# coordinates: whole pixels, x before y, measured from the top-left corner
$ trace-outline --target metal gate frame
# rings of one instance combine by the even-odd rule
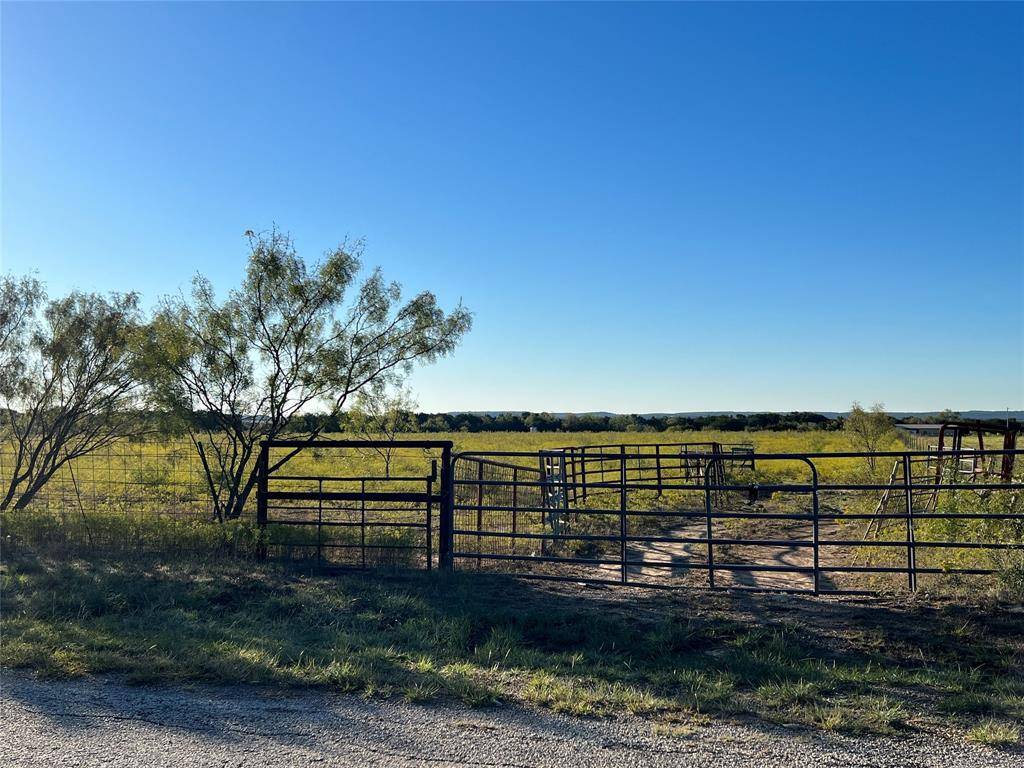
[[[259,552],[261,558],[268,556],[264,533],[269,525],[268,510],[270,501],[315,501],[406,502],[426,505],[426,569],[431,570],[433,555],[432,507],[436,504],[439,510],[438,549],[438,567],[443,570],[451,570],[453,563],[451,545],[453,487],[452,476],[452,441],[436,440],[322,440],[278,439],[261,442],[257,463],[257,498],[256,521],[263,540]],[[427,492],[373,492],[361,491],[322,491],[322,481],[317,491],[269,490],[269,481],[274,478],[273,472],[303,450],[319,448],[377,448],[441,450],[439,492],[435,492],[429,478],[424,478],[427,482]],[[271,466],[270,451],[275,448],[293,449],[287,457]],[[312,480],[324,480],[314,475],[302,478]],[[309,525],[320,525],[319,521],[310,521]]]
[[[909,592],[917,591],[919,575],[989,576],[996,572],[992,567],[931,567],[918,564],[917,552],[930,549],[1024,550],[1024,543],[989,539],[957,541],[956,537],[923,541],[917,535],[916,520],[981,519],[1024,522],[1024,511],[986,512],[977,507],[954,513],[915,509],[914,496],[943,491],[1007,491],[1024,494],[1024,478],[985,482],[913,476],[912,463],[935,455],[934,451],[775,453],[742,452],[690,454],[706,463],[700,478],[667,479],[663,474],[664,446],[650,444],[645,452],[628,453],[625,444],[613,451],[588,446],[585,460],[612,466],[617,477],[606,478],[586,480],[589,470],[566,474],[544,472],[544,458],[552,451],[472,451],[456,453],[452,462],[500,468],[510,477],[487,479],[482,472],[451,472],[457,486],[476,489],[471,502],[453,498],[453,511],[475,511],[479,522],[482,512],[510,512],[513,530],[454,527],[453,533],[468,541],[540,541],[541,554],[501,553],[461,545],[454,553],[455,561],[532,564],[567,567],[566,572],[513,572],[518,577],[582,583],[618,584],[662,588],[671,586],[628,578],[628,567],[645,564],[627,558],[627,545],[632,542],[665,541],[706,546],[707,561],[670,567],[706,573],[708,589],[823,594],[875,595],[877,590],[825,586],[822,576],[829,574],[903,574]],[[698,538],[633,535],[628,529],[631,515],[652,514],[629,508],[627,491],[660,492],[664,489],[685,490],[703,494],[703,510],[683,513],[688,518],[706,520],[706,534]],[[553,484],[569,490],[586,482],[591,494],[600,489],[609,501],[595,513],[618,517],[618,530],[597,534],[548,530],[543,516],[551,510],[546,489]],[[885,482],[850,482],[822,480],[814,461],[818,459],[867,459],[892,458],[900,469]],[[764,545],[808,548],[812,555],[810,564],[789,566],[715,561],[715,545]],[[790,493],[809,497],[810,509],[805,512],[737,512],[716,510],[716,493]],[[786,520],[809,524],[807,536],[770,539],[714,536],[713,521],[726,518]],[[810,477],[804,482],[777,481],[770,483],[730,481],[721,470],[726,463],[749,465],[776,460],[800,462],[808,467]],[[872,512],[846,512],[821,509],[819,495],[826,492],[875,491],[900,502],[896,511],[888,511],[882,503]],[[807,574],[812,583],[810,588],[734,586],[716,583],[716,573],[772,571]],[[848,565],[822,563],[822,551],[836,547],[862,549],[880,547],[905,551],[905,563]],[[905,531],[891,540],[869,539],[866,534],[824,539],[819,526],[838,520],[889,523]],[[555,555],[545,549],[545,543],[569,540],[602,542],[617,545],[617,552],[604,558]],[[1024,449],[942,451],[942,458],[954,461],[962,456],[1024,460]],[[543,530],[535,533],[515,529],[516,513],[540,513]],[[618,578],[596,577],[567,571],[576,565],[619,567]],[[483,499],[483,488],[514,489],[512,506]],[[543,496],[528,506],[521,503],[525,490],[540,488]],[[522,476],[540,457],[540,478],[524,480]],[[644,478],[643,460],[658,468],[657,477]]]
[[[934,452],[736,453],[715,452],[689,455],[702,461],[704,470],[699,477],[668,478],[665,446],[645,446],[647,452],[628,453],[625,445],[612,452],[591,448],[576,468],[563,457],[555,461],[557,450],[468,452],[453,454],[453,441],[428,441],[269,440],[260,444],[257,482],[257,523],[262,532],[268,525],[268,502],[275,500],[412,502],[426,505],[427,567],[431,568],[435,540],[439,571],[454,572],[456,559],[507,561],[621,566],[618,580],[591,578],[582,575],[518,574],[526,577],[579,582],[628,583],[637,586],[661,586],[628,579],[627,543],[634,541],[658,540],[663,537],[633,536],[628,529],[630,512],[627,491],[680,489],[696,491],[704,496],[703,509],[685,515],[707,521],[704,538],[669,537],[664,540],[706,545],[707,562],[677,567],[707,572],[708,587],[775,592],[805,591],[815,594],[875,594],[869,590],[822,587],[821,576],[828,573],[905,573],[908,591],[916,591],[919,574],[989,575],[993,569],[920,567],[916,552],[926,548],[1024,549],[1023,543],[996,541],[919,541],[915,532],[915,519],[979,519],[1024,520],[1024,513],[1010,511],[994,515],[975,510],[959,513],[915,510],[913,495],[944,490],[1007,490],[1024,493],[1023,480],[993,483],[916,481],[910,468],[913,462],[932,456]],[[438,488],[427,477],[427,492],[322,491],[268,490],[274,471],[303,449],[314,448],[400,448],[441,450]],[[550,525],[552,516],[570,518],[576,507],[569,494],[584,483],[591,490],[613,494],[612,509],[596,511],[618,514],[618,532],[610,535],[594,535],[558,529],[538,533],[516,530],[516,512],[540,513],[542,524]],[[812,563],[804,567],[715,562],[714,545],[776,544],[811,548]],[[735,491],[791,493],[809,496],[810,512],[758,514],[717,511],[716,494]],[[893,458],[903,473],[894,472],[887,483],[825,482],[819,476],[814,459],[858,458]],[[810,524],[810,536],[777,540],[714,537],[712,520],[729,517],[804,521]],[[808,482],[730,483],[722,469],[726,463],[742,462],[744,466],[772,460],[791,460],[806,464],[810,473]],[[814,582],[809,590],[784,587],[750,588],[716,585],[716,571],[774,571],[806,572]],[[905,565],[822,565],[819,555],[824,547],[882,547],[906,549]],[[822,540],[819,524],[840,519],[886,522],[905,527],[905,537],[882,541],[868,538]],[[818,494],[833,491],[876,491],[901,503],[899,510],[890,512],[882,505],[872,513],[845,513],[821,510]],[[456,535],[541,541],[541,555],[497,554],[475,549],[455,551]],[[556,557],[546,550],[549,542],[571,539],[618,542],[617,557],[607,560]],[[483,510],[509,511],[512,531],[481,531],[480,517]],[[584,461],[610,462],[617,470],[615,478],[588,481]],[[955,459],[964,454],[1024,459],[1024,450],[943,451],[942,458]],[[511,506],[484,502],[484,488],[498,487],[510,490]],[[478,524],[476,531],[456,528],[455,509],[476,511]],[[457,504],[455,486],[475,488],[475,500],[467,506]],[[484,479],[482,468],[486,466],[501,469],[510,477],[499,480]],[[286,448],[295,451],[271,466],[269,454],[272,448]],[[477,471],[455,480],[459,465],[475,461]],[[656,477],[644,477],[643,461],[650,461],[657,470]],[[432,509],[436,503],[438,512],[437,537],[433,536]],[[527,491],[539,494],[532,503],[523,504]]]

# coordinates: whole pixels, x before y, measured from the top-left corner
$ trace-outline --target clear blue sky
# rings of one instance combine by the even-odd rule
[[[668,5],[4,4],[2,8],[2,269],[38,272],[55,293],[71,288],[141,291],[148,302],[185,284],[198,269],[225,290],[239,280],[246,250],[242,232],[279,223],[311,259],[347,235],[368,238],[368,260],[412,290],[431,288],[449,305],[461,297],[476,314],[476,327],[456,356],[414,377],[423,410],[501,409],[622,411],[844,409],[854,398],[898,409],[1024,407],[1024,8],[1020,5]]]

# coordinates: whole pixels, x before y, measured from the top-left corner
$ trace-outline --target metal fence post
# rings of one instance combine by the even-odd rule
[[[546,532],[547,518],[546,511],[549,503],[548,472],[548,465],[545,455],[542,451],[539,456],[541,507],[540,517],[541,535],[540,545],[541,547],[541,555],[546,557],[547,551]]]
[[[818,486],[818,477],[816,467],[811,463],[812,475],[812,515],[813,545],[813,588],[815,596],[820,593],[820,532]]]
[[[566,488],[566,495],[565,506],[568,507],[569,501],[568,487],[571,482],[572,496],[572,503],[576,504],[577,482],[577,475],[576,456],[575,449],[570,448],[568,451],[570,469],[565,472]],[[563,466],[565,462],[566,451],[563,450]]]
[[[565,459],[565,453],[563,450],[562,454],[561,465],[562,469],[561,473],[562,489],[562,494],[563,520],[559,527],[559,533],[562,533],[568,523],[569,497],[569,477]],[[575,475],[573,475],[573,483],[575,480]]]
[[[626,452],[623,445],[620,449],[620,547],[621,569],[621,581],[624,585],[628,580],[627,549],[627,491]]]
[[[481,536],[483,511],[482,512],[483,500],[483,461],[478,461],[477,482],[476,524],[477,534],[476,539],[478,556],[482,549],[482,540]],[[482,564],[482,559],[479,555],[477,558],[477,569],[481,568]]]
[[[360,513],[361,517],[360,534],[361,565],[364,570],[367,566],[366,551],[366,492],[365,488],[366,482],[364,478],[361,481],[360,506]]]
[[[580,463],[581,477],[582,499],[585,503],[587,499],[587,483],[586,479],[587,473],[585,447],[580,447]]]
[[[261,445],[258,460],[257,499],[257,525],[259,533],[259,543],[257,547],[257,557],[262,560],[267,558],[267,521],[268,517],[267,510],[268,474],[269,466],[269,447],[265,441]]]
[[[916,591],[917,585],[916,556],[916,549],[914,535],[912,478],[911,471],[911,464],[909,454],[903,453],[904,484],[905,492],[906,518],[907,562],[908,586],[911,591]]]
[[[425,545],[426,553],[426,570],[430,571],[432,568],[433,547],[432,542],[432,501],[433,485],[434,481],[437,477],[437,459],[431,460],[431,472],[426,481],[426,492],[427,496],[426,509],[426,527],[425,531],[426,541]]]
[[[323,479],[318,477],[317,524],[317,565],[318,569],[322,567],[322,534],[323,512]]]
[[[709,585],[710,588],[715,588],[715,582],[713,539],[712,500],[710,484],[711,475],[709,462],[704,471],[705,499],[706,521],[707,551],[707,562]]]
[[[662,494],[662,472],[660,448],[660,444],[655,444],[655,451],[656,472],[657,482],[657,494],[660,498]]]
[[[441,501],[439,509],[439,527],[438,564],[439,570],[450,571],[454,570],[453,544],[454,516],[454,460],[451,454],[451,443],[442,447],[441,470]]]
[[[512,523],[513,534],[517,532],[518,495],[518,467],[512,467],[512,510],[513,514]]]

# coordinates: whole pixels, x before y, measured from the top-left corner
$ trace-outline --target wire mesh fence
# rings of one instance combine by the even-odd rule
[[[81,549],[97,551],[165,551],[181,544],[202,549],[230,547],[239,526],[218,529],[207,525],[213,514],[208,482],[193,444],[189,440],[135,441],[123,440],[63,463],[46,483],[21,507],[16,507],[17,495],[3,512],[4,536],[8,546],[22,544],[38,548]],[[4,491],[8,490],[17,465],[15,445],[0,445],[0,482]]]

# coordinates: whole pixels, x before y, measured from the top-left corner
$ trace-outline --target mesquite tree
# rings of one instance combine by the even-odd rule
[[[138,413],[135,341],[140,325],[137,297],[133,294],[104,296],[76,291],[61,299],[49,300],[40,284],[33,279],[5,277],[0,283],[0,406],[3,420],[0,436],[9,452],[0,487],[0,509],[25,507],[58,470],[73,460],[145,429]]]
[[[871,454],[878,453],[891,438],[893,433],[893,419],[886,413],[884,403],[875,403],[869,411],[865,410],[858,401],[854,401],[849,412],[844,421],[844,429],[851,437],[857,449]],[[866,459],[870,472],[874,472],[876,465],[876,459],[875,455],[868,455]]]
[[[448,314],[438,307],[434,294],[425,291],[404,302],[398,284],[385,282],[377,269],[360,281],[362,242],[342,243],[312,267],[299,257],[290,236],[275,229],[265,233],[247,232],[250,252],[243,283],[219,302],[208,279],[195,277],[191,297],[164,298],[150,326],[145,355],[148,385],[155,402],[181,415],[199,455],[218,520],[239,518],[256,483],[259,442],[294,430],[304,409],[316,406],[336,415],[354,393],[369,385],[399,378],[416,362],[430,362],[453,351],[472,324],[470,314],[460,305]],[[291,457],[287,454],[272,465],[272,470]],[[312,441],[316,430],[304,434]]]

